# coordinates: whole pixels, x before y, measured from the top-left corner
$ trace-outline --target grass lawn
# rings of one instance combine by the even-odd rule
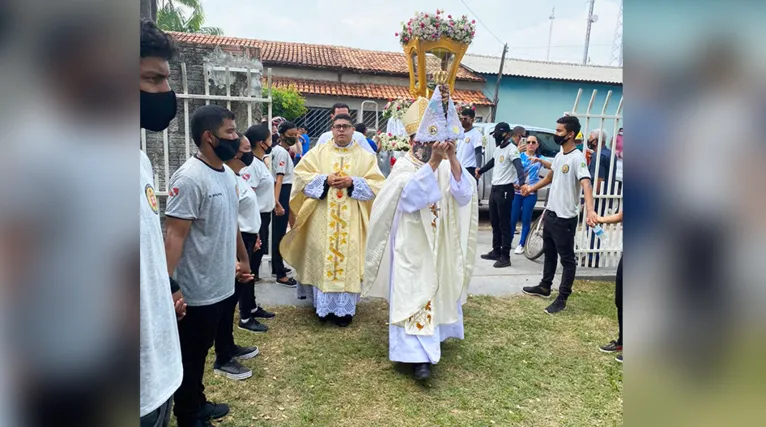
[[[388,360],[387,305],[384,301],[362,303],[351,327],[341,329],[331,324],[321,325],[310,308],[277,307],[277,318],[268,322],[271,329],[267,334],[254,334],[235,329],[235,338],[239,345],[258,345],[262,354],[242,363],[253,369],[253,378],[238,383],[212,373],[212,353],[205,379],[208,400],[229,404],[232,412],[218,424],[235,427],[254,426],[483,426],[493,425],[546,426],[613,426],[622,424],[622,366],[614,361],[614,355],[601,354],[597,347],[616,338],[617,326],[613,297],[614,284],[577,282],[567,310],[554,318],[542,311],[550,301],[526,296],[504,298],[472,296],[464,307],[466,340],[444,342],[441,362],[434,367],[432,380],[423,385],[416,383],[409,374]]]

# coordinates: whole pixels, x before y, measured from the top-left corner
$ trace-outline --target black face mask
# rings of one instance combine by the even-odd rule
[[[240,159],[246,166],[250,166],[252,163],[254,159],[254,154],[251,152],[246,152],[244,153],[243,153]]]
[[[157,132],[166,129],[171,121],[175,118],[177,107],[176,94],[172,90],[167,92],[153,93],[142,91],[140,93],[140,122],[141,128]]]
[[[553,138],[554,142],[558,145],[562,145],[566,142],[568,138],[565,136],[554,135]]]
[[[495,134],[494,137],[496,144],[497,145],[501,145],[505,143],[505,137],[506,136],[502,135]]]
[[[221,160],[225,162],[235,158],[236,154],[239,150],[240,141],[239,138],[231,139],[226,139],[215,136],[219,140],[218,145],[213,147],[214,152],[217,157]]]
[[[270,155],[272,151],[272,147],[270,145],[268,148],[264,150],[264,152],[266,155]]]

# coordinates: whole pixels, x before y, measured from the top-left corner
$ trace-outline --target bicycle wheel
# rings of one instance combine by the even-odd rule
[[[543,223],[544,213],[536,220],[532,226],[529,234],[527,237],[524,249],[525,256],[530,260],[537,260],[543,253]]]

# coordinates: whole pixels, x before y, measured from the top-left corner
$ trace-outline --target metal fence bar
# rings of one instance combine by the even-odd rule
[[[190,157],[189,125],[189,98],[183,98],[184,110],[184,131],[185,149],[185,153],[186,159]],[[187,70],[186,63],[181,63],[182,78],[183,90],[183,95],[189,95],[188,85]]]

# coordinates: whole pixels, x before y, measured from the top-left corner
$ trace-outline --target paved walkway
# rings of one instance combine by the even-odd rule
[[[522,287],[536,285],[541,278],[543,265],[543,256],[535,261],[530,261],[523,255],[511,255],[512,267],[497,269],[492,266],[494,262],[478,258],[479,254],[488,253],[491,249],[491,230],[482,225],[479,231],[477,254],[477,259],[472,279],[468,289],[470,294],[501,296],[516,294],[521,292]],[[278,305],[311,305],[310,300],[298,300],[295,296],[295,289],[289,288],[276,284],[274,278],[262,273],[270,271],[270,265],[264,265],[261,276],[265,279],[256,285],[256,292],[258,303],[271,306]],[[577,279],[613,281],[617,267],[599,268],[591,268],[577,267]],[[561,267],[559,264],[553,288],[559,286]]]

